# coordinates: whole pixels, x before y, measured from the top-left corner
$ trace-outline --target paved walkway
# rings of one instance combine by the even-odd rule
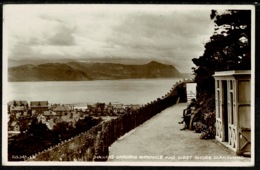
[[[185,161],[190,162],[216,162],[223,161],[221,162],[246,161],[250,161],[250,158],[237,157],[234,153],[215,141],[214,139],[210,140],[203,140],[199,139],[199,134],[191,130],[179,131],[184,126],[177,123],[181,120],[182,111],[187,105],[186,103],[182,103],[173,106],[163,111],[119,139],[110,146],[109,153],[110,157],[107,161],[118,162],[181,162]]]

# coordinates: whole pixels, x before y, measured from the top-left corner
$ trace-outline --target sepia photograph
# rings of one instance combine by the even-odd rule
[[[4,166],[50,166],[54,165],[61,166],[71,165],[100,166],[228,166],[251,167],[255,165],[255,86],[255,7],[251,5],[183,5],[77,4],[3,4],[3,60],[2,79],[3,83],[2,104],[2,158]]]

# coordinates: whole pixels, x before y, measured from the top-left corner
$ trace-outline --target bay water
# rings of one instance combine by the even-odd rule
[[[128,79],[124,80],[106,80],[84,81],[54,81],[32,82],[7,82],[6,97],[5,95],[7,101],[19,100],[34,101],[47,101],[51,104],[57,103],[64,104],[72,104],[82,106],[99,102],[109,103],[136,104],[145,104],[165,95],[167,93],[168,93],[175,83],[181,79]]]

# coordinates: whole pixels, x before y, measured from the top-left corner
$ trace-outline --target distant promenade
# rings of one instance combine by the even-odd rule
[[[250,161],[250,158],[237,157],[234,152],[229,150],[220,144],[216,143],[214,139],[210,140],[203,140],[199,138],[200,134],[190,130],[180,131],[180,129],[184,126],[177,123],[181,120],[182,110],[188,105],[185,103],[180,103],[169,108],[154,116],[154,117],[117,140],[111,146],[109,150],[110,159],[107,161],[120,162],[194,162],[231,162]]]

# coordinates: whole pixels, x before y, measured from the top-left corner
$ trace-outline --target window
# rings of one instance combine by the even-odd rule
[[[230,80],[230,90],[233,90],[233,80]]]
[[[233,103],[233,94],[234,93],[230,92],[230,123],[233,124],[234,124],[234,116]]]
[[[218,109],[217,114],[217,118],[220,118],[220,108],[221,110],[220,103],[220,92],[218,89],[217,94],[217,99]]]

